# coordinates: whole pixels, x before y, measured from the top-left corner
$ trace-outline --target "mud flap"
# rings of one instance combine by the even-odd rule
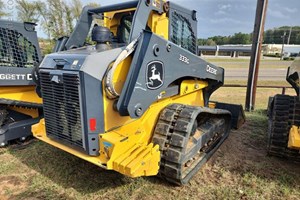
[[[230,104],[217,102],[213,102],[217,105],[216,106],[215,108],[219,109],[228,110],[232,115],[231,128],[236,129],[238,129],[243,126],[243,125],[246,121],[246,119],[243,107],[242,105]]]

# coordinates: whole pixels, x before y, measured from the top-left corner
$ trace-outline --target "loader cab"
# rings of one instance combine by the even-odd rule
[[[195,54],[197,53],[197,22],[196,11],[192,10],[189,10],[170,2],[167,3],[169,9],[166,14],[161,15],[154,12],[150,13],[149,18],[145,18],[146,22],[146,26],[140,28],[159,35],[183,48]],[[136,8],[134,8],[128,11],[120,11],[104,13],[104,23],[112,32],[114,37],[113,41],[126,44],[135,38],[131,38],[135,31],[133,25],[133,20],[137,20],[139,15],[144,13],[140,10],[136,12]]]
[[[37,34],[35,30],[36,24],[32,23],[23,23],[15,22],[4,20],[0,20],[0,86],[20,86],[33,85],[31,74],[33,69],[41,60],[41,54],[38,41]]]
[[[192,10],[186,9],[172,2],[167,2],[155,3],[155,1],[132,1],[110,6],[105,6],[98,8],[85,7],[82,13],[81,17],[74,30],[74,31],[69,38],[62,38],[61,42],[66,50],[76,47],[83,47],[90,42],[86,42],[86,38],[90,38],[89,35],[92,32],[95,22],[99,25],[108,28],[111,32],[111,44],[123,44],[123,47],[138,37],[143,30],[146,30],[156,34],[197,55],[197,22],[196,11]]]

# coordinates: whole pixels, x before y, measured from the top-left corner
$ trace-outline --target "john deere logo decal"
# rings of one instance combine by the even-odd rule
[[[154,62],[150,62],[147,66],[147,75],[146,73],[147,81],[147,87],[152,90],[158,89],[159,88],[164,84],[163,80],[164,78],[164,74],[163,63],[159,61],[152,61]]]

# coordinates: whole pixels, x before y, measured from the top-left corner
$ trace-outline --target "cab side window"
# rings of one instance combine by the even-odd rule
[[[171,38],[170,38],[172,42],[193,53],[196,53],[196,37],[191,24],[189,21],[189,20],[179,13],[175,11],[172,13],[171,32]]]

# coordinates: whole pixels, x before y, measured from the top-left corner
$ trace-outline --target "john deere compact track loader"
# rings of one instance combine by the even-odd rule
[[[297,95],[295,96],[281,95],[277,95],[271,99],[268,110],[269,116],[268,149],[268,153],[271,155],[287,158],[298,161],[300,161],[300,129],[299,131],[300,123],[300,98],[299,94],[300,90],[300,84],[299,80],[300,76],[300,57],[297,57],[295,61],[288,69],[287,80],[292,86],[295,90]]]
[[[39,116],[42,108],[42,101],[35,92],[35,85],[32,80],[32,71],[35,65],[39,64],[41,60],[41,55],[38,42],[37,35],[35,31],[35,24],[31,23],[22,23],[3,20],[0,20],[0,146],[4,146],[13,140],[18,139],[25,140],[25,138],[31,135],[31,125],[36,123],[40,120]]]
[[[173,3],[159,0],[139,0],[95,8],[85,7],[80,20],[71,36],[63,41],[58,49],[72,49],[64,52],[47,55],[39,68],[39,79],[44,108],[44,118],[32,128],[35,137],[54,146],[108,170],[114,170],[131,177],[160,175],[169,181],[178,184],[187,183],[191,178],[219,147],[228,136],[231,125],[231,113],[226,110],[210,108],[209,100],[212,93],[224,83],[224,69],[207,62],[197,56],[197,22],[196,11],[190,10]],[[93,41],[97,44],[88,46],[84,45],[91,29]],[[94,23],[93,18],[104,19],[104,26]]]

